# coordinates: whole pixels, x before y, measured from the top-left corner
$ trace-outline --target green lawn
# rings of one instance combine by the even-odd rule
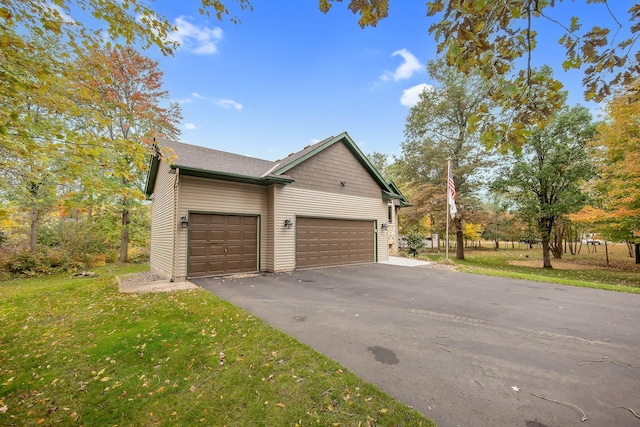
[[[181,425],[234,426],[302,426],[311,425],[356,426],[378,425],[431,426],[435,424],[334,362],[249,314],[202,290],[183,292],[138,295],[118,293],[114,276],[148,269],[147,265],[132,266],[108,266],[95,269],[100,277],[72,279],[67,276],[14,280],[0,285],[0,425],[169,426]]]
[[[465,253],[465,260],[455,260],[455,249],[449,253],[450,262],[455,264],[458,271],[570,285],[636,293],[640,293],[640,265],[635,264],[633,258],[629,257],[626,245],[621,244],[611,245],[607,248],[609,252],[609,265],[606,264],[605,246],[591,247],[584,246],[578,255],[564,254],[561,260],[551,259],[554,269],[542,269],[542,250],[538,248],[529,249],[527,245],[517,245],[513,248],[503,243],[497,252],[486,243],[481,249],[466,248]],[[425,259],[442,262],[445,255],[426,252],[420,256]]]

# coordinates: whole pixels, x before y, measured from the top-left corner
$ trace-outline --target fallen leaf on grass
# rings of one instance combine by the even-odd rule
[[[4,406],[0,406],[0,413],[6,413],[8,410],[8,406],[6,405],[2,405]]]

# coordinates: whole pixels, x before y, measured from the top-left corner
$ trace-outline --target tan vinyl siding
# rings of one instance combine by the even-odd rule
[[[291,186],[297,188],[354,196],[374,198],[379,198],[381,194],[380,187],[365,168],[351,152],[343,142],[337,142],[304,162],[287,171],[287,175],[296,180]]]
[[[169,173],[170,169],[164,162],[160,162],[159,168],[154,190],[151,211],[151,230],[150,253],[150,262],[151,270],[168,278],[171,278],[171,272],[174,236],[176,231],[176,220],[174,216],[174,198],[173,193],[175,176],[177,175]]]
[[[263,270],[268,271],[274,271],[275,269],[274,261],[275,257],[275,242],[272,237],[274,232],[274,217],[276,192],[280,186],[272,185],[267,188],[267,203],[268,209],[267,213],[263,219],[263,226],[267,235],[269,238],[263,243],[262,248],[266,259],[266,263],[263,267]]]
[[[378,198],[359,197],[351,195],[305,190],[291,186],[282,187],[277,193],[276,202],[277,210],[274,221],[275,227],[274,236],[277,248],[274,271],[287,271],[295,268],[295,224],[297,216],[325,218],[369,220],[376,221],[378,230],[377,237],[377,261],[387,261],[388,255],[387,230],[380,230],[380,224],[387,222],[387,203],[379,195],[379,186],[375,186],[378,190]],[[286,218],[294,220],[294,228],[286,229],[283,225]]]
[[[268,234],[265,225],[268,221],[267,208],[267,187],[200,178],[180,176],[178,217],[189,214],[189,212],[227,214],[252,215],[258,216],[258,226],[260,231],[259,244],[261,248],[268,246]],[[188,233],[184,230],[178,230],[176,277],[186,277],[187,267],[187,237]],[[260,269],[265,268],[267,264],[267,251],[260,249]]]

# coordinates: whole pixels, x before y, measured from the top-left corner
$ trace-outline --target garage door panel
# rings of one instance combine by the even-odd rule
[[[245,224],[242,216],[228,216],[227,224],[228,226],[239,225],[243,225]]]
[[[194,258],[202,257],[206,257],[207,253],[207,248],[204,246],[192,246],[191,249],[191,257]]]
[[[201,225],[205,225],[208,223],[208,219],[203,215],[191,215],[190,220],[189,218],[189,223],[191,227]]]
[[[204,214],[191,214],[189,232],[189,256],[188,273],[189,277],[199,277],[212,275],[258,271],[258,229],[256,216]]]
[[[207,230],[207,237],[208,241],[213,242],[221,242],[225,240],[225,231],[223,230]],[[208,226],[215,226],[218,224],[212,224]],[[222,226],[224,225],[220,225],[218,226]]]
[[[194,229],[191,235],[192,241],[206,241],[208,237],[207,236],[207,232],[206,230],[202,230]]]
[[[299,217],[297,221],[296,230],[296,268],[307,268],[369,262],[375,262],[375,221],[362,221],[327,219],[307,218]]]

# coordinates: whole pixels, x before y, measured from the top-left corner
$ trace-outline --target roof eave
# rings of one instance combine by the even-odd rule
[[[145,184],[144,191],[146,197],[149,198],[153,192],[159,168],[160,161],[157,155],[151,155],[149,162],[149,172],[148,172]]]
[[[260,177],[256,177],[230,173],[211,171],[177,165],[171,165],[171,169],[179,169],[182,176],[189,176],[220,180],[225,181],[236,182],[260,185],[283,184],[285,185],[294,182],[294,179],[280,176],[268,175]]]
[[[389,187],[392,189],[394,194],[398,195],[400,200],[400,204],[399,207],[409,207],[414,206],[414,205],[408,202],[408,200],[400,190],[393,180],[390,180],[388,183]]]
[[[383,190],[382,193],[382,198],[386,200],[391,199],[403,200],[403,197],[400,195],[390,192]]]

